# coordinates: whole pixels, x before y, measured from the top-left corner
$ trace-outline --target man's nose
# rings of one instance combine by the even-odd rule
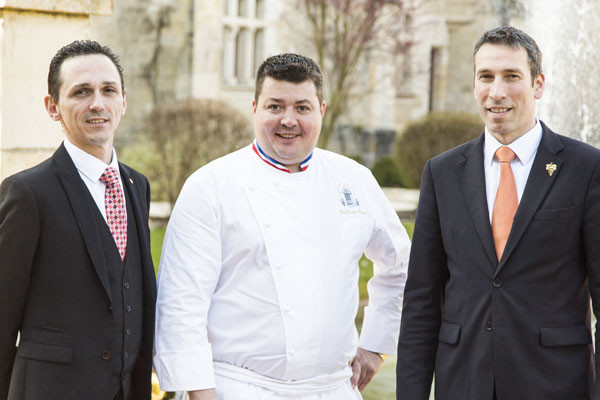
[[[499,79],[495,79],[492,83],[490,87],[489,93],[489,97],[494,101],[498,101],[506,97],[506,88],[504,83]]]
[[[101,94],[95,91],[92,97],[91,101],[90,106],[89,105],[90,110],[101,110],[105,109],[103,100]]]
[[[292,127],[296,125],[297,123],[295,112],[296,111],[292,108],[286,108],[282,117],[281,121],[281,125],[288,127]]]

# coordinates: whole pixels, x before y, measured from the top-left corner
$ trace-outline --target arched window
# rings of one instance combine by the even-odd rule
[[[253,75],[256,75],[256,73],[265,56],[264,55],[264,48],[265,44],[264,35],[264,29],[259,29],[255,31],[254,42],[254,66]]]
[[[225,84],[234,86],[238,85],[249,86],[253,83],[256,70],[263,60],[265,53],[265,32],[266,24],[264,16],[268,0],[223,0],[223,64],[222,71]]]
[[[248,45],[249,31],[246,29],[240,29],[237,35],[236,42],[236,53],[235,74],[238,83],[244,83],[248,81],[247,66],[248,48],[247,43]]]

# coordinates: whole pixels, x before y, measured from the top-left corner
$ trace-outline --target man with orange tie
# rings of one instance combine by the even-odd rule
[[[122,70],[117,56],[108,48],[87,40],[74,42],[59,49],[50,64],[45,107],[51,119],[62,124],[65,135],[64,142],[49,159],[34,167],[7,178],[0,186],[0,399],[17,400],[61,399],[66,400],[151,400],[151,365],[156,288],[154,270],[150,254],[148,225],[149,187],[146,177],[118,162],[113,146],[114,134],[127,107]]]
[[[398,353],[397,378],[397,400],[428,400],[434,375],[436,400],[566,400],[600,399],[600,390],[595,382],[594,357],[590,327],[590,294],[596,316],[600,309],[600,151],[576,140],[554,133],[535,116],[535,102],[542,97],[545,81],[541,64],[541,53],[535,41],[522,31],[509,26],[486,32],[477,42],[474,52],[474,96],[486,128],[480,137],[431,159],[424,170],[405,293]]]

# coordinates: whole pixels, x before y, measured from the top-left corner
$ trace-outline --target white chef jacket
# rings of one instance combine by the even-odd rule
[[[256,155],[249,146],[212,162],[196,171],[186,182],[171,215],[164,242],[159,272],[154,366],[164,391],[200,390],[215,386],[213,363],[232,367],[269,380],[291,385],[315,382],[322,386],[329,376],[347,379],[351,374],[348,364],[354,357],[357,345],[371,351],[390,354],[396,352],[410,244],[406,231],[369,170],[349,158],[316,148],[307,171],[292,174],[273,168]],[[368,282],[369,304],[366,308],[360,342],[354,323],[358,305],[358,262],[363,252],[374,262],[374,277]]]

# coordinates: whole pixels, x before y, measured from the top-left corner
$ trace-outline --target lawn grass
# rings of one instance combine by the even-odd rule
[[[166,230],[165,228],[155,228],[150,231],[151,241],[150,239],[152,259],[154,265],[155,273],[159,272],[158,271],[160,258],[161,254],[162,246]]]

